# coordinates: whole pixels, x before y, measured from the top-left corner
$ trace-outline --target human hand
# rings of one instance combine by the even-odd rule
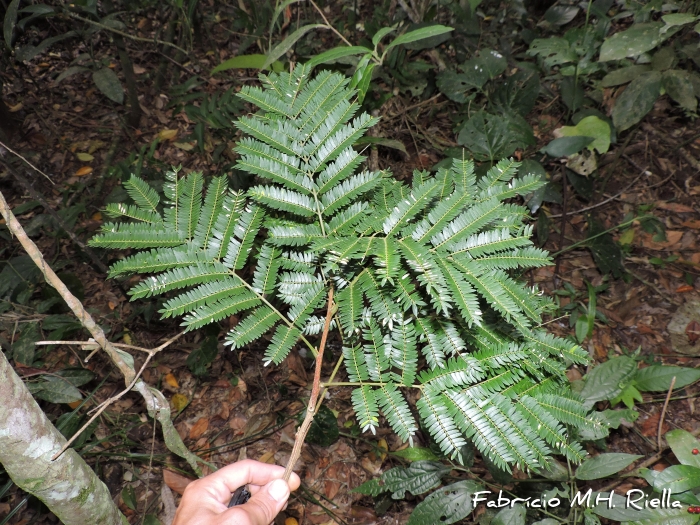
[[[286,504],[291,490],[296,490],[300,484],[300,477],[293,473],[288,483],[281,479],[284,472],[284,467],[250,460],[245,460],[227,466],[205,477],[190,483],[186,488],[172,525],[269,525]],[[227,506],[233,492],[238,488],[247,484],[252,495],[247,503],[230,508]]]

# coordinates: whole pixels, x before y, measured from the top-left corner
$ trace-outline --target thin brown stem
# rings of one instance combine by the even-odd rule
[[[19,183],[35,200],[39,201],[46,212],[54,218],[58,224],[66,233],[69,237],[91,260],[97,269],[101,272],[107,274],[109,271],[108,267],[99,259],[92,249],[80,240],[55,210],[51,207],[42,194],[37,191],[32,185],[29,180],[16,170],[8,163],[2,162],[7,168],[13,176]],[[121,289],[122,292],[126,298],[125,290]]]
[[[181,52],[186,55],[188,55],[187,51],[173,43],[156,39],[151,39],[138,37],[103,24],[80,16],[73,13],[68,13],[68,16],[74,19],[99,27],[103,29],[122,36],[123,37],[136,41],[162,45],[171,47]]]
[[[328,20],[323,12],[319,7],[314,1],[315,0],[310,0],[311,3],[323,19],[328,28],[332,30],[346,45],[352,47],[352,45],[340,32],[336,30]]]
[[[19,158],[28,165],[34,170],[38,173],[42,175],[50,181],[54,185],[56,184],[50,177],[34,165],[24,157],[20,154],[12,149],[0,140],[0,146],[6,149]]]
[[[659,420],[657,435],[657,449],[660,451],[662,448],[662,430],[666,412],[670,399],[676,380],[676,376],[674,376],[671,381],[670,385],[661,413]]]
[[[130,384],[126,388],[116,395],[108,399],[95,408],[96,411],[88,421],[73,435],[51,459],[51,461],[54,461],[61,456],[89,425],[103,413],[105,409],[124,395],[131,390],[138,380],[155,353],[155,351],[149,355],[140,369]]]
[[[630,474],[624,474],[614,481],[613,481],[599,490],[599,492],[608,492],[623,483],[627,477],[639,477],[638,470],[652,466],[662,458],[664,453],[670,448],[667,443],[661,450],[649,458],[637,465],[634,469],[630,470]],[[698,428],[689,433],[695,437],[697,437],[700,433],[700,428]]]
[[[292,452],[284,473],[283,479],[288,482],[294,466],[300,455],[303,444],[316,412],[319,396],[321,382],[320,377],[323,361],[323,356],[331,321],[335,311],[335,306],[333,300],[333,286],[329,288],[327,312],[321,339],[316,359],[312,390],[305,417],[296,435]]]
[[[28,236],[12,212],[1,191],[0,194],[0,212],[5,220],[9,230],[18,240],[27,253],[42,273],[47,282],[58,292],[81,323],[90,333],[98,345],[105,350],[113,362],[119,369],[127,383],[131,383],[135,376],[134,370],[123,360],[118,351],[107,338],[103,330],[85,309],[79,299],[75,297],[46,262],[36,245]]]

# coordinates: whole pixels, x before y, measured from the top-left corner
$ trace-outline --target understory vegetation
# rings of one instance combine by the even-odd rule
[[[73,295],[85,304],[130,370],[169,403],[168,421],[157,432],[153,411],[132,392],[116,395],[114,368],[87,333],[2,221],[0,228],[0,346],[51,421],[106,483],[130,523],[167,523],[188,477],[246,457],[285,464],[295,438],[307,441],[300,461],[303,486],[286,511],[284,524],[380,523],[513,525],[616,522],[692,525],[700,520],[700,444],[695,401],[700,380],[699,218],[700,170],[700,9],[694,2],[599,0],[585,2],[410,0],[394,2],[212,1],[42,3],[14,0],[2,3],[0,182],[13,213]],[[50,511],[0,470],[0,523],[48,523]]]

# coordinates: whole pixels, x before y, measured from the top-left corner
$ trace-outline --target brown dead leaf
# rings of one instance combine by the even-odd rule
[[[229,426],[237,435],[242,433],[247,423],[247,420],[241,417],[234,417],[229,420]]]
[[[685,293],[690,292],[694,290],[694,287],[691,285],[685,284],[687,285],[682,285],[678,287],[675,291],[677,293]]]
[[[682,231],[675,231],[667,230],[666,235],[667,241],[663,242],[657,242],[652,240],[652,234],[644,234],[642,237],[642,245],[646,248],[659,251],[668,249],[679,243],[682,237],[683,233]]]
[[[694,346],[700,337],[700,323],[695,320],[691,320],[686,327],[685,332],[688,338],[689,343]]]
[[[572,368],[566,371],[566,373],[567,379],[571,382],[573,382],[581,379],[582,375],[580,371],[575,368]]]
[[[297,376],[300,381],[304,383],[304,387],[308,379],[307,374],[302,360],[296,349],[290,352],[285,360],[287,367]]]
[[[377,517],[374,509],[362,506],[353,505],[350,510],[350,517],[355,521],[361,523],[371,523],[376,521]]]
[[[133,66],[134,74],[139,75],[143,74],[147,71],[144,67],[137,65],[135,65]]]
[[[655,437],[658,432],[658,427],[659,423],[660,413],[655,413],[641,423],[641,431],[644,436],[649,437]],[[662,428],[662,434],[664,434],[670,430],[670,428],[667,422],[668,421],[664,421]]]
[[[275,452],[273,451],[269,451],[265,453],[257,460],[263,463],[272,464],[276,463],[275,462],[274,456]]]
[[[189,432],[189,439],[195,440],[202,436],[209,426],[209,419],[206,417],[202,417],[193,425]]]
[[[79,177],[87,175],[93,172],[93,168],[89,166],[84,166],[82,167],[76,171],[75,176]]]
[[[163,469],[163,478],[166,485],[172,490],[176,492],[181,495],[183,494],[185,489],[194,479],[187,477],[175,472],[168,469]]]
[[[695,210],[691,207],[686,205],[674,202],[664,202],[663,201],[655,203],[658,208],[674,212],[675,213],[694,213]]]
[[[664,461],[660,461],[660,462],[656,464],[651,468],[654,470],[658,472],[662,471],[669,467],[671,465],[670,464]]]
[[[338,482],[330,480],[326,480],[324,483],[324,491],[325,495],[329,500],[333,500],[338,493],[340,486]]]
[[[374,476],[378,476],[381,472],[381,468],[382,462],[380,461],[373,462],[368,456],[362,457],[361,464],[362,468],[366,470],[366,471]]]
[[[637,323],[637,330],[639,334],[647,335],[649,334],[653,334],[654,330],[649,326],[645,324],[641,323]]]

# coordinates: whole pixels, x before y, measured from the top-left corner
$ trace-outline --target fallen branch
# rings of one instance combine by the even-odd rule
[[[103,413],[105,409],[131,390],[153,357],[159,352],[171,344],[184,334],[184,331],[171,338],[161,345],[151,350],[139,347],[135,347],[130,345],[119,345],[119,346],[132,348],[147,352],[148,356],[133,380],[126,388],[116,395],[109,398],[93,409],[95,412],[91,417],[63,446],[51,459],[56,460],[88,426]],[[50,341],[46,342],[37,342],[35,345],[42,343],[56,344],[56,341]]]
[[[0,146],[1,146],[10,152],[15,155],[28,165],[38,173],[42,175],[50,181],[55,186],[55,182],[46,174],[35,166],[24,157],[20,154],[12,149],[0,140]]]
[[[68,227],[66,223],[24,176],[17,171],[8,164],[3,162],[12,175],[31,196],[35,200],[39,201],[46,212],[53,217],[58,224],[66,233],[69,237],[91,260],[100,271],[106,275],[109,271],[107,267],[96,255],[93,250],[84,244]]]
[[[185,55],[190,55],[187,51],[173,43],[160,40],[155,38],[151,39],[139,37],[130,34],[98,22],[85,18],[73,13],[67,13],[70,18],[94,25],[110,32],[135,41],[163,45],[171,47],[181,52]]]
[[[124,359],[123,355],[128,355],[114,346],[107,338],[103,330],[85,309],[80,301],[71,292],[46,262],[36,245],[28,236],[12,212],[1,191],[0,194],[0,213],[5,220],[9,231],[15,236],[42,273],[47,282],[56,290],[76,316],[84,328],[88,330],[97,344],[104,350],[123,375],[127,385],[140,393],[144,398],[149,415],[161,422],[166,445],[171,451],[187,460],[190,465],[197,474],[202,475],[198,463],[203,461],[187,449],[174,427],[170,418],[170,411],[168,402],[158,390],[150,388],[137,376],[136,372]]]

